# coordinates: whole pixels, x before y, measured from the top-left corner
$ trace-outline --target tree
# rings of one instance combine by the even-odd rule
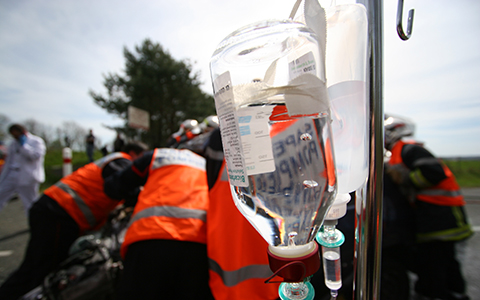
[[[30,118],[25,120],[22,123],[25,128],[29,132],[42,138],[44,141],[47,148],[51,146],[50,145],[54,140],[55,135],[55,131],[52,126],[46,125],[32,118]]]
[[[87,134],[87,130],[77,123],[73,121],[64,121],[61,128],[57,130],[57,136],[60,141],[62,145],[67,146],[66,138],[68,141],[68,146],[73,149],[77,151],[84,151],[85,147],[85,138]]]
[[[186,61],[177,61],[159,44],[146,39],[141,46],[135,46],[135,53],[130,52],[127,48],[124,48],[125,66],[125,76],[111,73],[104,77],[104,85],[108,92],[107,98],[90,90],[90,94],[96,104],[126,121],[125,128],[128,120],[127,111],[129,105],[148,111],[150,115],[150,131],[142,133],[142,139],[151,147],[159,147],[164,146],[167,139],[172,133],[178,130],[180,123],[186,119],[196,119],[200,121],[209,115],[215,114],[215,109],[213,97],[202,92],[197,74],[192,73],[192,66]],[[131,138],[135,132],[126,128],[124,132]]]

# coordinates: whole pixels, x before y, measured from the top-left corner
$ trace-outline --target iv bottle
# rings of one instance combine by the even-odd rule
[[[226,37],[219,45],[211,58],[210,67],[226,162],[232,193],[236,206],[270,245],[271,251],[280,256],[301,256],[313,251],[313,241],[336,194],[335,158],[333,152],[330,107],[326,88],[324,58],[315,33],[303,24],[289,20],[267,20],[243,27]]]

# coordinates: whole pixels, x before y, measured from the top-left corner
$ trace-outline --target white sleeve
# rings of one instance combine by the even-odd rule
[[[44,141],[40,138],[35,136],[29,135],[27,135],[27,140],[24,145],[20,148],[20,153],[24,156],[29,160],[32,161],[37,160],[45,155],[46,151],[46,147]]]

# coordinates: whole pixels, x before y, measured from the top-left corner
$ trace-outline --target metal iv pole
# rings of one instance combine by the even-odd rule
[[[383,172],[384,130],[383,123],[384,119],[383,102],[383,0],[356,0],[366,7],[369,27],[368,36],[368,55],[369,59],[368,94],[370,106],[370,120],[369,125],[370,141],[369,164],[370,162],[369,177],[364,187],[356,191],[356,230],[354,264],[354,288],[353,299],[370,300],[380,299],[381,252],[382,248],[383,196]],[[402,27],[403,0],[399,0],[397,10],[397,32],[400,38],[405,41],[411,38],[414,10],[409,10],[407,29],[406,34]]]
[[[384,116],[383,107],[383,0],[356,0],[366,6],[368,21],[368,43],[369,73],[367,86],[370,108],[369,132],[370,136],[369,159],[369,176],[366,184],[356,192],[356,218],[354,268],[354,299],[361,299],[370,300],[379,299],[380,288],[381,255],[382,233],[382,225],[383,169],[383,151],[384,147],[383,136],[383,120]]]

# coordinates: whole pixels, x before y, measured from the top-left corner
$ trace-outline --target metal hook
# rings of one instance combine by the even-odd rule
[[[409,11],[407,27],[407,30],[406,35],[403,29],[402,23],[403,15],[403,6],[404,0],[400,0],[398,1],[397,14],[397,32],[399,36],[403,41],[407,40],[411,37],[412,31],[413,22],[414,14],[414,8]]]

